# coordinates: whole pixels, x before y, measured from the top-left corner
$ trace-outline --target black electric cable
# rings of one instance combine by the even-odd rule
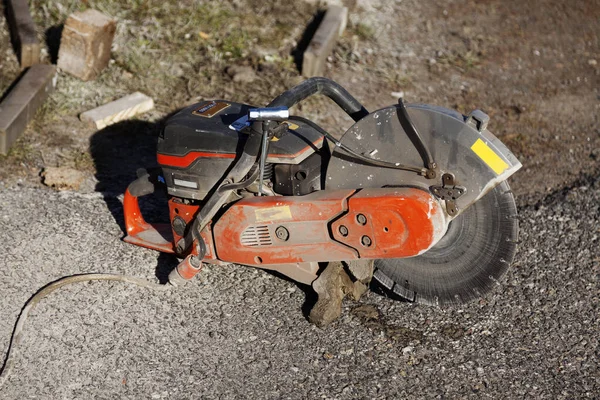
[[[17,352],[17,347],[20,343],[22,339],[23,329],[29,314],[38,302],[56,290],[64,286],[80,282],[97,281],[117,281],[129,283],[142,287],[162,291],[167,290],[173,286],[150,282],[144,279],[136,277],[118,274],[100,273],[85,274],[66,276],[48,284],[36,292],[26,303],[16,321],[6,354],[4,362],[0,371],[0,389],[7,380],[14,367],[14,362]]]

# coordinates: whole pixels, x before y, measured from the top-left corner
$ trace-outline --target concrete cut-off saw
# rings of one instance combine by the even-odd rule
[[[169,275],[169,283],[176,286],[193,278],[205,264],[240,264],[275,271],[314,289],[319,298],[310,311],[309,320],[320,327],[339,318],[343,296],[350,295],[357,301],[372,283],[384,294],[418,303],[441,305],[461,303],[483,295],[495,285],[508,268],[515,255],[518,233],[516,206],[506,179],[522,166],[512,153],[487,128],[489,117],[478,109],[467,115],[436,106],[399,103],[370,113],[339,84],[324,78],[311,78],[278,96],[265,109],[223,100],[204,101],[186,108],[168,118],[157,140],[157,168],[138,170],[138,178],[128,186],[123,201],[127,242],[174,255],[182,260]],[[15,364],[16,347],[22,340],[25,321],[38,302],[63,286],[85,281],[119,281],[157,290],[170,288],[135,277],[109,273],[89,273],[63,277],[43,287],[28,300],[17,319],[0,373],[0,389],[7,380]],[[329,97],[356,122],[342,136],[331,134],[306,118],[291,116],[288,109],[315,93]],[[169,210],[169,223],[146,223],[137,198],[154,193],[166,193]]]
[[[462,303],[488,292],[508,268],[515,255],[518,231],[516,205],[506,179],[521,167],[519,160],[487,129],[489,117],[478,109],[466,115],[438,106],[399,103],[370,113],[340,85],[325,78],[311,78],[278,96],[264,109],[224,100],[205,101],[185,108],[168,119],[159,135],[157,147],[158,168],[138,171],[138,179],[130,184],[123,199],[127,233],[126,242],[176,255],[182,260],[168,277],[175,286],[194,277],[205,263],[221,265],[233,263],[276,271],[294,280],[314,287],[329,265],[362,265],[383,293],[413,302],[440,305]],[[327,96],[356,122],[342,136],[331,134],[306,118],[290,115],[289,109],[307,97],[318,94]],[[146,223],[140,211],[137,198],[159,191],[167,192],[170,222],[162,224]]]

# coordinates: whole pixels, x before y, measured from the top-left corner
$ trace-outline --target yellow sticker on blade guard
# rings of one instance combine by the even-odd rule
[[[479,139],[471,146],[471,150],[486,164],[498,175],[505,171],[509,166],[503,159],[498,156],[483,140]]]

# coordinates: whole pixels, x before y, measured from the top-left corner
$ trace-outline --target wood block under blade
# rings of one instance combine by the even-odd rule
[[[97,129],[101,129],[107,126],[132,117],[138,114],[146,112],[154,108],[154,104],[153,99],[139,92],[134,93],[112,102],[106,104],[85,112],[80,115],[80,120],[94,123]]]
[[[7,16],[14,44],[17,49],[18,56],[21,67],[28,67],[38,63],[40,58],[40,44],[37,37],[35,24],[31,16],[27,0],[6,0],[7,10]]]
[[[328,8],[322,21],[310,42],[309,46],[303,55],[302,74],[307,77],[319,76],[323,74],[326,60],[333,48],[338,37],[342,34],[346,27],[348,10],[346,7],[336,6],[332,6]]]
[[[37,110],[43,103],[50,92],[54,89],[55,83],[54,78],[56,74],[56,70],[55,66],[42,64],[37,64],[29,68],[29,69],[7,96],[0,104],[0,154],[6,154],[11,146],[18,137],[25,129],[29,121],[34,117]]]

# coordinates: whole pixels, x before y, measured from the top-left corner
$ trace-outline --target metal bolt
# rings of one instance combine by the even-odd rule
[[[365,215],[361,214],[359,214],[356,216],[357,222],[361,225],[365,225],[367,223],[367,219]]]
[[[361,244],[366,247],[370,247],[372,243],[371,239],[368,236],[364,235],[361,239]]]
[[[339,229],[339,233],[344,237],[346,237],[348,234],[348,228],[346,226],[342,225],[340,225]]]
[[[176,234],[180,236],[183,236],[185,232],[186,226],[187,225],[184,219],[179,216],[175,216],[172,222],[172,227]]]
[[[275,233],[276,237],[279,239],[283,241],[287,241],[289,238],[289,232],[285,227],[281,226],[280,226],[276,228]]]

